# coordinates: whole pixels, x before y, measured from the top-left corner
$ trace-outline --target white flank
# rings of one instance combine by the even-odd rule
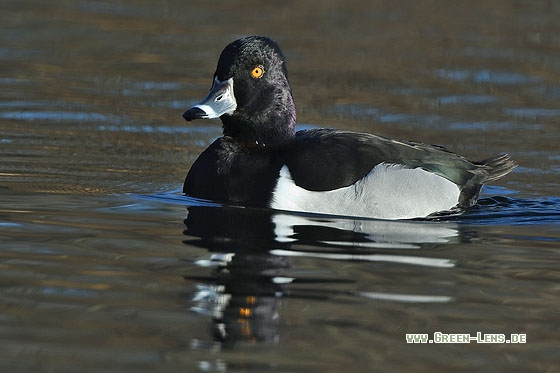
[[[283,166],[280,172],[279,179],[274,191],[270,208],[282,210],[308,212],[337,215],[378,218],[383,219],[405,219],[423,217],[436,212],[448,210],[457,205],[460,191],[458,186],[445,178],[419,168],[411,169],[400,165],[381,163],[373,168],[366,176],[352,185],[334,190],[321,192],[310,191],[295,185],[287,166]]]

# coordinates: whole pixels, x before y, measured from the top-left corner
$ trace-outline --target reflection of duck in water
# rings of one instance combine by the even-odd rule
[[[202,118],[221,118],[225,135],[218,139],[200,155],[190,170],[184,184],[184,192],[191,196],[218,201],[286,210],[390,219],[422,217],[457,207],[467,207],[475,204],[483,184],[496,180],[512,171],[517,165],[507,154],[478,162],[472,162],[441,147],[406,141],[399,141],[368,134],[326,129],[295,131],[295,110],[283,55],[278,45],[268,38],[253,36],[237,40],[227,46],[220,55],[211,90],[206,99],[183,114],[187,121]]]
[[[233,345],[240,341],[252,343],[258,342],[263,343],[276,342],[279,338],[277,329],[280,319],[278,311],[284,291],[284,284],[281,278],[268,273],[282,271],[287,261],[286,257],[266,255],[249,255],[239,252],[234,255],[214,255],[210,262],[215,267],[211,283],[199,284],[197,293],[193,300],[196,304],[193,310],[211,315],[213,319],[213,332],[215,340],[226,346]],[[198,263],[202,265],[207,263]]]
[[[270,213],[253,211],[249,215],[245,210],[236,208],[213,208],[194,206],[189,208],[189,213],[185,223],[187,228],[185,234],[199,239],[186,241],[190,245],[200,246],[214,253],[209,260],[200,260],[196,264],[213,268],[212,278],[201,278],[186,276],[185,279],[204,280],[204,284],[199,284],[197,293],[194,297],[194,311],[211,315],[213,319],[213,332],[215,340],[226,346],[242,341],[251,343],[258,342],[274,342],[278,340],[279,308],[285,289],[285,283],[292,279],[285,277],[290,266],[289,259],[284,256],[272,256],[269,251],[274,247],[286,247],[274,240],[273,224],[270,217]]]
[[[322,296],[327,298],[336,294],[323,286],[338,283],[349,288],[343,295],[398,301],[448,301],[448,297],[371,292],[355,292],[352,287],[354,279],[332,277],[324,273],[294,272],[291,259],[304,257],[316,260],[363,261],[386,262],[442,268],[453,268],[453,263],[445,258],[423,257],[418,250],[425,244],[440,244],[453,242],[458,237],[458,228],[455,224],[349,219],[338,219],[315,215],[306,216],[275,213],[269,210],[225,207],[190,206],[188,210],[185,233],[189,238],[184,243],[203,248],[212,253],[210,259],[196,261],[199,266],[212,268],[212,276],[184,276],[188,280],[197,281],[197,291],[193,298],[193,310],[212,317],[214,340],[222,346],[231,346],[238,342],[269,343],[278,341],[280,337],[279,328],[281,324],[280,308],[290,286],[289,296],[303,297]],[[317,291],[316,284],[323,284],[321,296]],[[388,249],[389,253],[379,252]]]

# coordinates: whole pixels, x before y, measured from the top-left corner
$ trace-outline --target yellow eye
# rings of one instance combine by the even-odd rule
[[[262,77],[264,73],[264,67],[261,65],[259,65],[255,67],[254,68],[251,72],[251,75],[252,77],[257,79]]]

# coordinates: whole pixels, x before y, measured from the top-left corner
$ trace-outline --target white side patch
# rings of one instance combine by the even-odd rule
[[[317,192],[307,190],[296,185],[286,165],[280,171],[279,179],[274,191],[270,207],[275,209],[293,211],[309,212],[338,215],[390,219],[403,219],[423,217],[435,212],[448,210],[457,205],[460,191],[457,185],[446,179],[420,168],[410,169],[400,165],[381,163],[373,168],[366,176],[352,185],[331,191]]]

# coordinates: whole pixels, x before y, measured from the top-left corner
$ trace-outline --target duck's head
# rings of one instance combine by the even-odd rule
[[[278,45],[268,37],[250,36],[231,42],[221,53],[213,80],[212,90],[204,100],[185,112],[182,116],[188,121],[204,118],[218,118],[222,120],[225,135],[260,146],[271,146],[280,144],[292,138],[295,134],[295,109],[286,70],[285,59]]]

